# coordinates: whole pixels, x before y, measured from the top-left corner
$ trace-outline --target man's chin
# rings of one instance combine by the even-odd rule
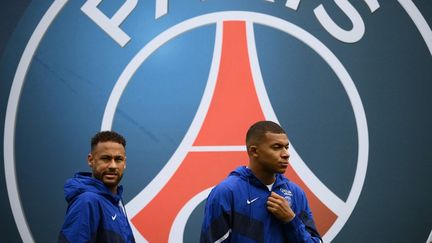
[[[284,169],[279,169],[278,172],[280,174],[284,174],[286,171],[285,167]]]
[[[108,187],[114,187],[118,185],[120,181],[120,177],[119,179],[118,177],[114,179],[112,178],[108,178],[110,179],[105,178],[103,179],[103,183]]]

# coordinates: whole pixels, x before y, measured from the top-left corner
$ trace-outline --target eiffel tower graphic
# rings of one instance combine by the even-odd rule
[[[183,242],[181,236],[184,225],[194,207],[205,199],[211,189],[237,167],[243,165],[247,165],[248,161],[245,144],[245,134],[250,125],[260,120],[272,120],[277,122],[277,118],[271,106],[260,72],[256,51],[252,24],[245,21],[222,21],[217,23],[215,49],[209,79],[196,115],[187,133],[176,151],[161,171],[146,188],[127,204],[129,216],[137,238],[150,242]],[[287,170],[286,176],[304,189],[307,195],[319,232],[324,235],[338,218],[338,212],[335,207],[319,199],[324,195],[319,195],[313,188],[306,186],[305,181],[311,173],[305,176],[297,171],[290,165]],[[290,146],[291,162],[295,160],[306,168],[299,155]]]

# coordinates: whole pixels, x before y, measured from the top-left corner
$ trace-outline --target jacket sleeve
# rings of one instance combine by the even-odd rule
[[[230,235],[232,226],[231,224],[232,220],[231,213],[231,207],[230,203],[232,200],[232,195],[229,189],[222,186],[216,186],[210,193],[208,197],[206,202],[204,215],[204,219],[201,232],[200,242],[203,243],[213,242],[217,241],[222,242],[225,240],[229,240]]]
[[[316,228],[315,223],[313,219],[312,213],[310,210],[307,199],[304,192],[301,190],[299,193],[300,196],[297,200],[296,211],[296,215],[293,220],[288,223],[284,224],[285,230],[285,235],[290,241],[294,242],[298,242],[317,243],[322,242],[321,237]]]
[[[96,235],[98,224],[100,220],[100,216],[97,201],[82,194],[74,201],[70,204],[67,210],[65,218],[64,223],[61,229],[58,241],[59,243],[74,242],[94,242]]]

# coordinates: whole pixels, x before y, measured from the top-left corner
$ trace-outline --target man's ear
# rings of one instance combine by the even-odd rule
[[[248,152],[249,156],[258,157],[257,148],[257,146],[255,145],[250,145],[248,148]]]
[[[90,152],[87,157],[87,161],[90,168],[91,167],[92,169],[93,163],[93,159],[94,159],[92,154]]]

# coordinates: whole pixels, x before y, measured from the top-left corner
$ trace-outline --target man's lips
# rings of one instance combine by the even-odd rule
[[[105,176],[103,177],[113,178],[118,176],[118,173],[114,172],[107,172],[103,174]]]
[[[288,167],[289,162],[279,162],[279,165],[283,167]]]

